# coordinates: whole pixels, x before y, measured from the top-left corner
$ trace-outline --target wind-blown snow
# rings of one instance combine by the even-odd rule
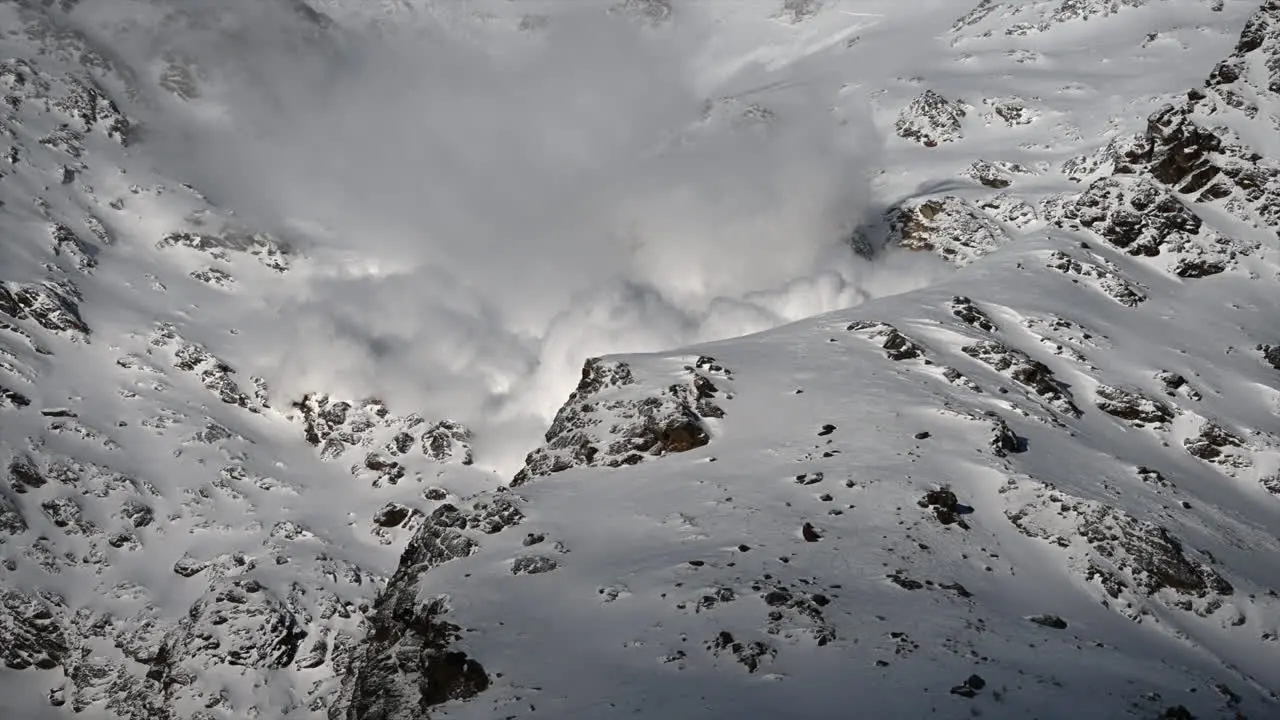
[[[609,352],[647,350],[751,332],[921,283],[930,272],[895,273],[892,282],[872,282],[845,242],[870,206],[869,176],[880,141],[857,102],[831,112],[838,78],[792,64],[771,70],[716,42],[734,30],[712,24],[713,11],[682,12],[680,22],[648,24],[601,4],[545,6],[556,18],[543,29],[522,30],[513,11],[459,27],[432,11],[396,14],[394,27],[352,24],[333,34],[310,27],[286,5],[196,3],[195,19],[112,30],[112,42],[150,66],[171,47],[209,79],[190,106],[172,111],[173,99],[160,97],[148,132],[163,161],[216,202],[236,209],[242,219],[287,237],[315,259],[303,284],[287,283],[266,299],[271,312],[289,319],[285,327],[227,318],[243,330],[241,357],[257,369],[285,369],[278,391],[296,395],[316,387],[389,398],[481,426],[516,423],[509,447],[481,451],[481,461],[510,471],[574,383],[583,357]],[[797,40],[780,48],[799,60],[813,50]]]

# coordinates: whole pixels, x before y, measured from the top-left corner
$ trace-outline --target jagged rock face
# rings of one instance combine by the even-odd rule
[[[430,425],[417,413],[399,417],[393,413],[378,399],[367,399],[357,404],[333,399],[324,394],[310,394],[292,406],[301,414],[306,442],[320,448],[320,457],[325,460],[337,460],[353,449],[365,449],[362,461],[351,466],[351,475],[361,478],[368,478],[375,487],[385,484],[395,484],[405,477],[409,469],[406,464],[419,455],[429,461],[442,464],[455,463],[463,465],[472,465],[471,431],[460,423],[444,420]]]
[[[286,667],[293,661],[306,634],[300,623],[283,599],[257,581],[249,578],[223,578],[214,581],[201,599],[195,603],[163,650],[167,663],[187,666],[195,674],[201,669],[225,664],[260,669],[276,669]],[[176,671],[172,666],[161,669],[167,675]],[[153,667],[167,664],[157,661]]]
[[[1246,78],[1254,67],[1261,71],[1256,75],[1266,82],[1265,89],[1271,93],[1280,94],[1280,48],[1280,4],[1272,0],[1266,0],[1258,12],[1250,18],[1243,29],[1233,54],[1218,64],[1210,75],[1206,85],[1221,96],[1232,107],[1243,110],[1252,117],[1259,111],[1256,105],[1249,104],[1238,94],[1242,88],[1231,86]]]
[[[1220,116],[1237,112],[1252,120],[1259,113],[1259,101],[1275,102],[1280,94],[1280,83],[1275,82],[1280,64],[1280,9],[1269,1],[1250,19],[1233,54],[1216,67],[1203,89],[1191,90],[1184,105],[1167,105],[1151,115],[1143,135],[1115,140],[1095,158],[1075,160],[1063,169],[1077,179],[1110,167],[1114,176],[1097,178],[1075,202],[1067,204],[1055,222],[1084,226],[1130,254],[1147,256],[1172,255],[1169,271],[1183,278],[1201,278],[1234,269],[1240,258],[1260,251],[1260,243],[1245,241],[1205,226],[1192,207],[1173,194],[1189,197],[1193,204],[1212,204],[1259,228],[1280,225],[1280,164],[1253,151],[1241,137],[1222,123]],[[1250,84],[1255,77],[1268,78],[1265,88]]]
[[[459,647],[461,628],[443,619],[449,612],[447,596],[437,596],[425,602],[419,602],[419,588],[433,568],[468,556],[479,550],[480,542],[475,536],[492,535],[519,524],[523,517],[514,498],[502,495],[475,503],[468,511],[444,503],[427,517],[402,554],[399,567],[372,611],[369,636],[342,677],[342,693],[329,712],[330,718],[353,720],[386,720],[420,718],[432,707],[451,700],[466,700],[487,689],[491,679],[481,664]],[[554,560],[543,558],[544,562],[525,560],[523,572],[543,572],[554,568]]]
[[[1180,255],[1191,254],[1190,258],[1180,257],[1172,271],[1183,277],[1200,277],[1225,271],[1227,261],[1234,259],[1226,238],[1208,230],[1199,242],[1192,240],[1203,231],[1200,219],[1160,185],[1152,180],[1138,176],[1130,178],[1111,177],[1095,181],[1074,204],[1074,217],[1068,213],[1069,218],[1078,220],[1081,226],[1093,230],[1109,243],[1133,255],[1156,256],[1167,250]]]
[[[890,246],[899,246],[910,250],[932,252],[959,267],[965,266],[997,249],[1009,241],[1007,234],[985,213],[959,197],[948,196],[905,203],[890,215]]]
[[[64,612],[62,599],[54,595],[34,596],[15,590],[0,591],[0,633],[6,640],[0,648],[0,660],[7,669],[18,670],[33,668],[48,670],[60,666],[70,649],[59,615]]]
[[[18,321],[29,320],[45,330],[73,339],[85,340],[91,331],[81,318],[79,310],[80,293],[74,284],[66,280],[38,283],[0,283],[0,313]]]
[[[357,661],[358,670],[347,689],[349,704],[338,703],[330,709],[329,717],[335,720],[393,720],[428,717],[431,707],[450,701],[470,699],[489,687],[490,679],[483,666],[464,652],[454,649],[462,629],[442,618],[448,613],[447,599],[440,597],[418,604],[415,592],[385,594],[371,620],[372,630],[364,645],[362,659]]]
[[[967,113],[962,103],[949,100],[933,90],[926,89],[906,107],[902,111],[895,125],[895,131],[899,137],[917,142],[927,147],[936,147],[939,143],[955,141],[962,136],[962,122]]]
[[[546,444],[528,455],[524,467],[511,482],[514,487],[533,479],[579,466],[617,467],[642,462],[645,458],[687,451],[706,445],[712,437],[705,420],[723,417],[724,411],[717,402],[724,386],[731,382],[732,372],[718,365],[713,358],[699,357],[679,374],[679,380],[659,395],[636,396],[627,390],[636,383],[626,363],[594,359],[586,361],[579,385],[559,412],[545,436]]]
[[[472,433],[468,428],[454,421],[446,420],[439,422],[427,429],[421,439],[423,453],[433,460],[441,463],[458,462],[464,465],[472,465],[473,459],[470,444]]]
[[[1095,179],[1102,176],[1134,174],[1145,164],[1151,153],[1151,139],[1146,133],[1140,134],[1122,135],[1110,140],[1107,145],[1091,155],[1073,158],[1063,163],[1061,171],[1070,179],[1078,182]]]

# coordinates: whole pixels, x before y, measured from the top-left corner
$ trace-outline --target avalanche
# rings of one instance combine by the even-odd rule
[[[479,718],[1004,717],[1267,718],[1280,714],[1280,335],[1275,322],[1280,264],[1280,3],[1275,0],[1052,1],[922,0],[908,12],[886,0],[730,2],[451,2],[67,0],[0,5],[0,536],[0,716],[19,718]]]

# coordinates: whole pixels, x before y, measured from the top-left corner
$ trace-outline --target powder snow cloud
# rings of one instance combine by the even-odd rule
[[[654,350],[752,332],[924,282],[927,267],[880,268],[855,259],[845,241],[869,208],[868,174],[879,142],[865,115],[832,110],[837,88],[805,75],[803,61],[771,69],[717,53],[713,26],[692,7],[657,25],[599,3],[565,5],[545,22],[502,16],[443,16],[426,4],[397,15],[320,21],[291,2],[194,2],[147,6],[112,32],[131,37],[139,68],[177,55],[200,73],[203,95],[177,111],[156,111],[151,138],[196,186],[246,219],[290,239],[313,261],[295,271],[308,279],[270,291],[270,318],[243,319],[243,361],[292,397],[314,390],[387,399],[400,411],[450,416],[480,427],[479,460],[506,471],[515,465],[573,386],[584,358],[595,354]]]

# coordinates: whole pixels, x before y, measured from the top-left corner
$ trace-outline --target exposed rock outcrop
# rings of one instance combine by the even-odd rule
[[[636,381],[629,366],[619,361],[592,359],[585,364],[579,385],[559,412],[545,436],[545,445],[528,454],[524,467],[511,482],[515,487],[535,477],[548,475],[578,466],[600,466],[615,467],[639,463],[647,458],[692,450],[710,443],[711,433],[706,420],[722,417],[724,412],[719,402],[724,391],[720,386],[731,382],[732,373],[708,357],[699,357],[677,374],[679,380],[657,395],[635,393]]]
[[[926,89],[902,110],[895,126],[895,131],[899,137],[917,142],[927,147],[934,147],[943,142],[952,142],[962,136],[962,122],[967,113],[963,103],[950,100],[930,89]]]
[[[992,252],[1009,241],[1007,234],[985,213],[966,200],[952,196],[908,201],[889,214],[890,233],[889,245],[916,251],[931,252],[957,266],[963,267]]]

